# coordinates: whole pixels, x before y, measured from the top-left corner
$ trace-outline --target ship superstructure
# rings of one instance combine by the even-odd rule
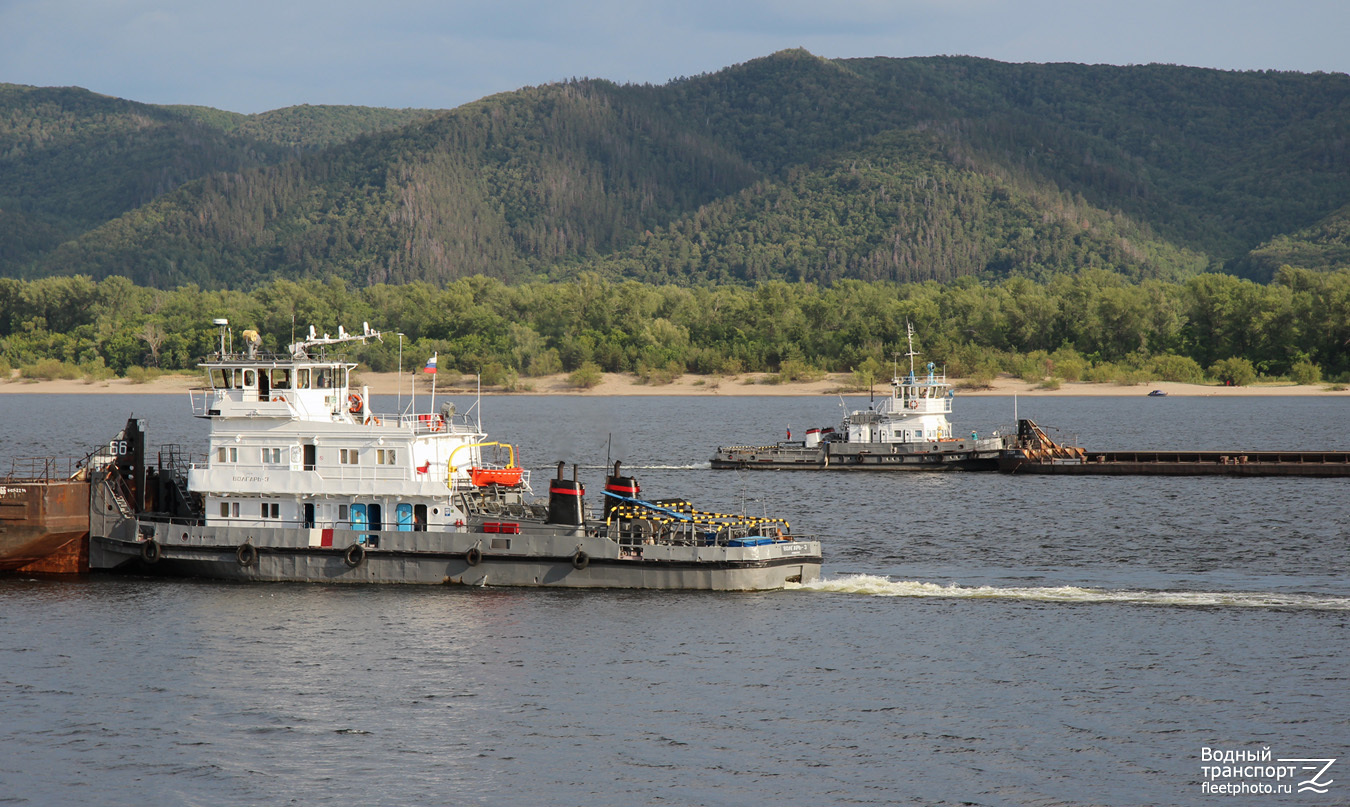
[[[327,352],[331,346],[377,338],[381,335],[365,326],[362,334],[315,335],[291,345],[288,354],[261,354],[251,342],[245,352],[230,352],[222,335],[221,350],[202,362],[209,385],[193,393],[193,413],[210,423],[205,464],[194,463],[187,474],[188,488],[203,498],[205,523],[233,527],[261,527],[298,524],[306,528],[428,530],[442,529],[463,518],[452,507],[452,492],[471,485],[470,469],[481,467],[485,435],[476,422],[448,404],[432,413],[375,412],[368,389],[350,384],[355,364]]]

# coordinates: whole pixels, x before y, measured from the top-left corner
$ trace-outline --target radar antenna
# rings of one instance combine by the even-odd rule
[[[335,339],[325,332],[322,337],[316,337],[314,325],[309,327],[309,339],[294,343],[289,346],[292,356],[302,358],[308,355],[307,350],[312,347],[351,342],[365,343],[369,339],[373,338],[382,341],[382,335],[379,331],[371,330],[367,323],[363,323],[363,333],[353,334],[347,333],[342,325],[338,325],[338,335]]]

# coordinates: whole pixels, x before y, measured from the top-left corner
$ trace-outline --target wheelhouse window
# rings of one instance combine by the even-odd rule
[[[218,450],[218,462],[225,463],[238,463],[238,447],[220,447]]]
[[[384,465],[393,465],[397,464],[395,449],[377,449],[377,464]]]

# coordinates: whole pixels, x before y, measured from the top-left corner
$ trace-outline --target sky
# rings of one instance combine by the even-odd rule
[[[104,94],[154,104],[195,104],[249,114],[297,104],[348,104],[386,107],[451,108],[499,92],[578,77],[656,84],[712,71],[797,46],[826,58],[970,55],[1011,62],[1164,63],[1234,70],[1350,71],[1350,0],[590,0],[478,0],[0,0],[0,83],[82,87]]]

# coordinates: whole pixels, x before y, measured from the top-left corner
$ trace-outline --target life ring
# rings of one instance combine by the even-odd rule
[[[346,549],[343,556],[343,560],[346,565],[352,568],[358,567],[363,561],[365,557],[365,549],[361,544],[354,543]]]
[[[469,549],[465,554],[465,562],[471,567],[476,566],[482,561],[482,551],[476,546]]]
[[[382,425],[382,420],[375,416],[371,415],[365,421],[364,425]]]
[[[438,417],[432,419],[429,424],[429,430],[433,432],[440,432],[443,428],[443,419]]]
[[[911,400],[909,403],[909,408],[914,409],[918,408],[918,400]]]
[[[584,570],[589,565],[590,559],[588,555],[583,550],[578,549],[575,554],[571,557],[571,563],[574,569],[579,570]]]
[[[350,393],[348,397],[349,411],[352,414],[359,414],[363,409],[363,402],[361,396],[356,393]]]
[[[271,398],[271,402],[285,402],[286,400],[284,396],[277,395]]]
[[[241,567],[248,568],[254,566],[257,561],[258,555],[257,549],[252,543],[244,543],[239,546],[236,551],[236,557],[237,561]]]
[[[147,563],[153,564],[159,560],[161,555],[161,549],[159,544],[152,538],[142,543],[140,550],[142,559]]]

